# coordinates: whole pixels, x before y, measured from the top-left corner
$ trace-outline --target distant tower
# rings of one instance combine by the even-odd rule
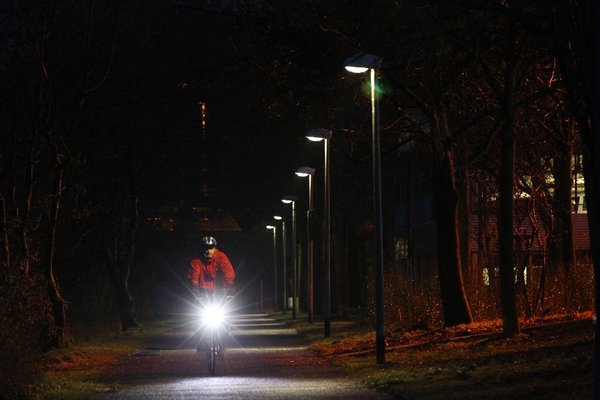
[[[200,113],[201,133],[201,138],[202,148],[200,152],[202,164],[200,168],[201,172],[201,195],[203,199],[209,197],[208,176],[207,178],[208,170],[208,159],[206,151],[206,146],[208,138],[207,127],[207,107],[206,102],[202,101],[198,101],[198,105]]]
[[[206,111],[206,103],[202,101],[201,100],[198,104],[200,111],[201,121],[201,125],[202,139],[206,139],[207,116]]]

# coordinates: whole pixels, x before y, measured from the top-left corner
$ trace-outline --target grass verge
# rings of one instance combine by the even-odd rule
[[[394,394],[398,399],[423,400],[510,399],[514,398],[531,400],[574,399],[581,400],[593,398],[594,345],[591,318],[580,316],[576,319],[557,318],[542,325],[523,323],[522,333],[514,338],[505,338],[498,322],[427,331],[397,332],[387,336],[386,364],[377,366],[374,350],[375,336],[373,331],[366,331],[360,326],[351,334],[347,332],[343,335],[319,339],[313,342],[312,348],[331,360],[335,364],[344,368],[348,373],[368,386]]]
[[[49,399],[64,400],[81,400],[89,398],[90,394],[116,391],[120,389],[119,384],[107,383],[102,379],[107,369],[120,359],[144,348],[148,339],[175,327],[174,322],[169,320],[145,321],[140,327],[118,334],[104,338],[76,344],[65,348],[52,350],[45,355],[40,366],[40,379],[31,385],[28,398],[35,400]]]

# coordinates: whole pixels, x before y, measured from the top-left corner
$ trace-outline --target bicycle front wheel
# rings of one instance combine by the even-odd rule
[[[216,370],[216,363],[219,344],[218,341],[218,337],[216,329],[213,329],[211,336],[210,344],[210,348],[207,354],[208,371],[210,375],[214,375]]]

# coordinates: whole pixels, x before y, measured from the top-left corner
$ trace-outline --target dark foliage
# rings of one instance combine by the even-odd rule
[[[50,348],[53,326],[50,305],[47,299],[45,281],[38,275],[26,276],[18,272],[9,273],[4,269],[0,275],[0,298],[2,302],[0,309],[0,362],[0,398],[7,399],[26,398],[28,387],[38,376],[38,364],[44,352]]]

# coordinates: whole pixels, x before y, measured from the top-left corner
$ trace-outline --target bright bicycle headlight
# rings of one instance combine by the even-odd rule
[[[213,327],[217,327],[221,325],[225,322],[225,311],[224,307],[217,305],[213,304],[208,306],[203,310],[202,314],[202,318],[203,324],[209,326]]]

